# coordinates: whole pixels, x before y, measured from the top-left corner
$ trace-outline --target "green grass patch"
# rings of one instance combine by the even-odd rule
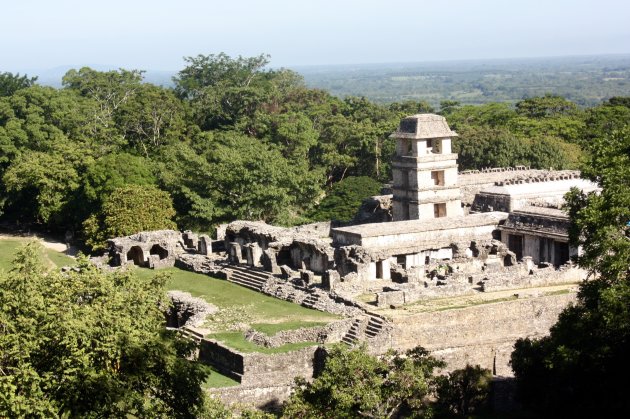
[[[301,328],[310,328],[314,327],[325,326],[328,322],[317,322],[295,321],[290,322],[274,323],[255,323],[251,325],[252,328],[267,335],[268,336],[272,336],[276,334],[281,331],[291,330],[295,330]]]
[[[241,384],[239,382],[229,377],[222,374],[212,367],[207,367],[212,371],[208,377],[202,385],[202,388],[218,388],[234,386]]]
[[[176,268],[169,268],[156,271],[147,269],[136,269],[136,274],[144,278],[149,278],[160,272],[168,273],[171,277],[167,284],[168,290],[179,290],[189,292],[193,296],[202,298],[216,306],[236,320],[243,323],[286,324],[278,329],[306,327],[314,322],[324,324],[339,319],[339,316],[303,307],[297,304],[275,298],[220,279]],[[213,318],[219,318],[221,313]]]
[[[50,249],[45,248],[44,251],[46,256],[52,263],[58,267],[70,266],[75,264],[75,259],[63,253]]]
[[[241,352],[248,353],[256,352],[269,354],[289,352],[311,346],[319,345],[315,342],[307,342],[291,343],[275,348],[268,348],[260,346],[246,340],[243,333],[239,331],[235,332],[228,332],[214,333],[207,336],[207,337],[221,342],[227,346]]]
[[[7,271],[12,268],[12,262],[19,248],[30,241],[36,239],[22,238],[16,237],[14,238],[6,238],[0,239],[0,269]],[[60,267],[74,264],[76,260],[60,252],[42,247],[42,260],[51,267]]]

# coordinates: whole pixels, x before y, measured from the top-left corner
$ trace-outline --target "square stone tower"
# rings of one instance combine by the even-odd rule
[[[392,163],[393,181],[393,221],[430,219],[463,215],[461,205],[460,190],[457,184],[458,176],[457,154],[451,152],[451,138],[458,135],[451,131],[444,117],[433,114],[417,114],[403,119],[400,123],[398,130],[389,137],[396,139],[396,154]]]

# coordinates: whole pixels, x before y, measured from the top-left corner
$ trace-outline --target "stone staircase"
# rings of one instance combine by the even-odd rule
[[[273,276],[269,273],[265,272],[248,267],[234,265],[224,266],[224,269],[227,273],[227,279],[228,281],[242,286],[256,291],[261,292],[266,283]]]
[[[350,329],[348,331],[343,337],[341,341],[347,345],[351,347],[355,346],[359,339],[360,329],[362,318],[356,318],[353,322]]]
[[[366,335],[368,339],[377,337],[383,328],[383,319],[374,315],[370,315],[365,331],[365,335]]]
[[[365,341],[369,344],[370,340],[378,337],[383,329],[384,323],[384,319],[366,312],[367,315],[355,319],[347,333],[344,336],[341,341],[351,347],[355,347],[359,342]]]
[[[301,305],[305,307],[313,309],[317,309],[317,305],[320,299],[320,298],[319,294],[314,293],[310,293],[302,302]]]

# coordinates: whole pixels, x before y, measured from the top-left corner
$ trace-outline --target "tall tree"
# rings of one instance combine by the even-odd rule
[[[419,347],[402,354],[391,352],[380,358],[369,355],[362,349],[345,349],[341,347],[335,347],[329,352],[324,369],[311,384],[299,379],[297,389],[285,405],[283,417],[336,418],[389,418],[398,417],[403,414],[419,417],[430,416],[431,411],[425,399],[432,392],[434,368],[443,367],[443,363],[431,357],[424,349]]]
[[[93,249],[103,249],[105,240],[116,237],[131,235],[142,231],[146,231],[176,228],[176,224],[172,221],[175,215],[171,198],[168,193],[150,185],[136,185],[130,184],[116,189],[104,199],[101,210],[91,215],[83,224],[85,234],[87,239],[85,243]]]
[[[31,77],[29,78],[26,74],[21,77],[19,73],[13,74],[9,72],[4,72],[0,74],[0,97],[7,96],[11,96],[18,90],[27,88],[35,84],[37,77]]]
[[[183,358],[191,353],[193,346],[165,329],[161,308],[166,306],[163,275],[146,282],[128,273],[104,273],[84,259],[79,260],[77,267],[69,272],[45,271],[37,257],[39,252],[34,242],[18,252],[11,271],[0,273],[0,325],[0,417],[153,417],[195,418],[203,409],[204,395],[200,385],[209,373],[203,366]]]
[[[570,238],[574,246],[582,246],[584,252],[578,259],[578,264],[592,273],[591,280],[581,285],[576,304],[564,310],[549,336],[541,339],[524,339],[517,342],[511,360],[522,400],[539,412],[576,416],[624,417],[630,415],[630,402],[627,395],[630,390],[627,378],[630,368],[630,362],[627,355],[630,348],[630,205],[630,130],[626,129],[589,141],[589,158],[582,172],[583,176],[596,182],[602,187],[601,193],[584,194],[576,189],[567,196],[567,204],[572,224]]]

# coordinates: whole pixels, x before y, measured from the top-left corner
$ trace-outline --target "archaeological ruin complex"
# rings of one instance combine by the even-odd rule
[[[449,368],[459,368],[470,362],[490,369],[497,375],[510,375],[509,358],[515,339],[545,335],[561,310],[575,298],[575,285],[586,277],[570,260],[580,251],[568,244],[568,217],[561,209],[564,194],[574,187],[587,192],[596,190],[596,185],[581,178],[577,171],[532,170],[526,167],[503,168],[458,172],[457,155],[452,152],[451,143],[457,137],[441,115],[421,114],[405,118],[391,136],[397,143],[392,167],[393,181],[385,195],[368,198],[353,223],[344,226],[322,223],[290,228],[277,227],[256,221],[236,221],[221,227],[215,240],[189,232],[150,232],[109,240],[110,257],[115,265],[133,264],[150,267],[176,266],[212,275],[273,296],[344,317],[336,324],[310,332],[298,331],[321,343],[344,342],[349,345],[364,344],[371,353],[383,353],[391,348],[405,350],[421,345],[448,362]],[[192,327],[188,331],[202,340],[201,358],[241,382],[240,389],[226,389],[221,395],[260,404],[287,395],[294,375],[312,376],[321,349],[313,347],[292,354],[263,355],[242,354],[203,337],[203,332]],[[299,339],[289,332],[283,339]],[[261,342],[269,337],[253,336]]]

